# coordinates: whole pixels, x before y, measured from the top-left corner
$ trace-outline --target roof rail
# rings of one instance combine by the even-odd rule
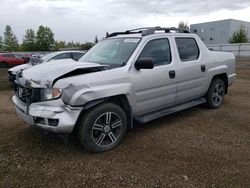
[[[141,36],[145,36],[150,35],[155,33],[155,31],[164,31],[166,33],[171,33],[171,31],[174,31],[180,33],[190,33],[190,31],[186,29],[171,27],[167,28],[163,28],[158,26],[154,27],[152,27],[138,28],[130,30],[128,30],[124,32],[116,32],[112,33],[105,38],[113,37],[119,35],[133,34],[137,34],[141,33]]]

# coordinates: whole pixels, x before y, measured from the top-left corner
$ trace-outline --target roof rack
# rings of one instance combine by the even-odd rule
[[[155,31],[164,31],[166,33],[171,33],[171,31],[174,31],[178,33],[190,33],[190,31],[186,29],[171,27],[167,28],[163,28],[158,26],[154,27],[150,27],[138,28],[130,30],[128,30],[124,32],[116,32],[112,33],[105,38],[113,37],[119,35],[136,34],[140,34],[141,32],[141,36],[145,36],[150,35],[155,33]]]

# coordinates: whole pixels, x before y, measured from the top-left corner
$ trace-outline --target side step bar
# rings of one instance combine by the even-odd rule
[[[204,98],[201,98],[194,100],[174,106],[169,108],[154,112],[148,114],[142,115],[135,117],[134,118],[136,122],[141,123],[145,123],[161,117],[164,116],[180,111],[196,106],[202,104],[206,102],[206,99]]]

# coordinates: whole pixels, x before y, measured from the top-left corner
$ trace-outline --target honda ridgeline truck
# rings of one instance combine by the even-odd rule
[[[110,34],[106,39],[98,43],[91,49],[77,62],[70,60],[62,60],[58,63],[41,64],[19,72],[16,77],[15,93],[13,100],[18,115],[31,125],[44,130],[59,133],[72,133],[73,129],[77,131],[80,141],[84,147],[93,152],[101,152],[109,150],[119,145],[123,139],[128,128],[133,128],[133,122],[144,123],[166,115],[204,103],[210,108],[217,108],[221,106],[230,86],[236,78],[235,69],[235,58],[233,54],[228,52],[217,52],[208,50],[204,44],[198,36],[185,30],[170,28],[154,27],[150,28],[143,28]]]

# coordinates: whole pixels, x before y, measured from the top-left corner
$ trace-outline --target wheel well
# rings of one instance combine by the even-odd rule
[[[222,73],[222,74],[215,75],[212,80],[212,81],[217,78],[222,80],[224,82],[225,86],[225,94],[227,94],[228,90],[228,77],[226,73]]]
[[[112,96],[105,98],[99,99],[92,101],[89,102],[85,105],[84,105],[82,110],[81,113],[80,113],[73,131],[74,132],[76,131],[76,127],[78,126],[81,115],[86,111],[91,109],[98,105],[99,105],[105,102],[110,102],[115,104],[122,108],[127,116],[128,129],[129,128],[133,128],[133,121],[132,114],[132,110],[130,106],[127,98],[126,95],[115,95],[117,96]]]
[[[129,102],[126,96],[127,95],[118,95],[110,97],[105,101],[108,101],[115,104],[119,106],[123,109],[127,116],[128,128],[133,128],[132,112],[131,105],[130,107]]]

